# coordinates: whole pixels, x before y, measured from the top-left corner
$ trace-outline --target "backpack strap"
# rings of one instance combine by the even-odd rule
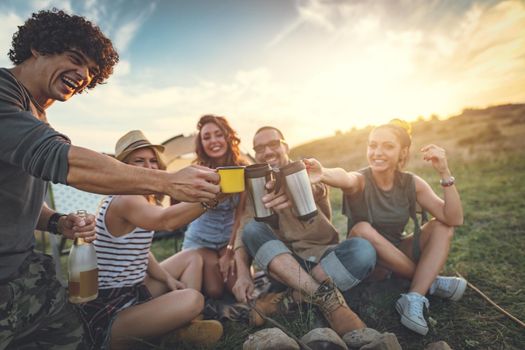
[[[414,224],[414,233],[412,249],[412,254],[415,261],[418,261],[420,257],[420,239],[421,229],[419,221],[417,217],[417,205],[415,185],[415,179],[413,174],[407,172],[407,176],[410,176],[410,181],[409,185],[405,186],[406,194],[409,200],[409,214]],[[427,218],[426,217],[426,212],[423,212],[423,219]]]

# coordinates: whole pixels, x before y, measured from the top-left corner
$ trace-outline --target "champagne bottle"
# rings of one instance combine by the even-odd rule
[[[69,301],[72,303],[84,303],[96,299],[98,295],[98,270],[96,252],[92,244],[88,243],[82,238],[75,238],[69,254],[68,261],[69,278],[68,282],[69,292]],[[75,213],[82,218],[87,218],[87,212],[84,210],[79,210]]]

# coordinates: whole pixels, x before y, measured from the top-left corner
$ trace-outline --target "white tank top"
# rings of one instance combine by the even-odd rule
[[[99,273],[99,289],[105,289],[132,286],[142,282],[145,277],[148,264],[148,256],[153,236],[154,231],[148,231],[138,227],[126,234],[118,237],[112,235],[107,228],[105,220],[106,213],[114,197],[108,196],[102,200],[96,219],[96,239],[93,243],[97,254],[97,258]]]

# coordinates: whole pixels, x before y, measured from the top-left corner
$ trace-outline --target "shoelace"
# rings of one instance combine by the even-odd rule
[[[418,317],[419,318],[424,319],[423,314],[423,306],[424,304],[427,308],[429,307],[429,303],[427,299],[423,297],[421,298],[408,296],[409,303],[408,304],[408,311],[409,315]]]

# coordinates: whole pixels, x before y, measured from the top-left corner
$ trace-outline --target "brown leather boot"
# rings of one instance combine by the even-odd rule
[[[291,308],[291,306],[294,302],[291,296],[291,289],[284,292],[275,293],[275,292],[265,294],[259,297],[255,302],[255,307],[257,310],[252,309],[250,313],[250,317],[249,324],[252,326],[260,326],[264,324],[265,320],[260,316],[259,312],[266,316],[270,316],[274,315],[278,313],[285,314],[289,312]]]
[[[341,337],[348,332],[358,329],[366,328],[366,326],[362,320],[349,308],[343,296],[331,279],[329,279],[322,283],[313,295],[305,296],[305,300],[319,307],[320,310],[329,323],[331,328]]]

